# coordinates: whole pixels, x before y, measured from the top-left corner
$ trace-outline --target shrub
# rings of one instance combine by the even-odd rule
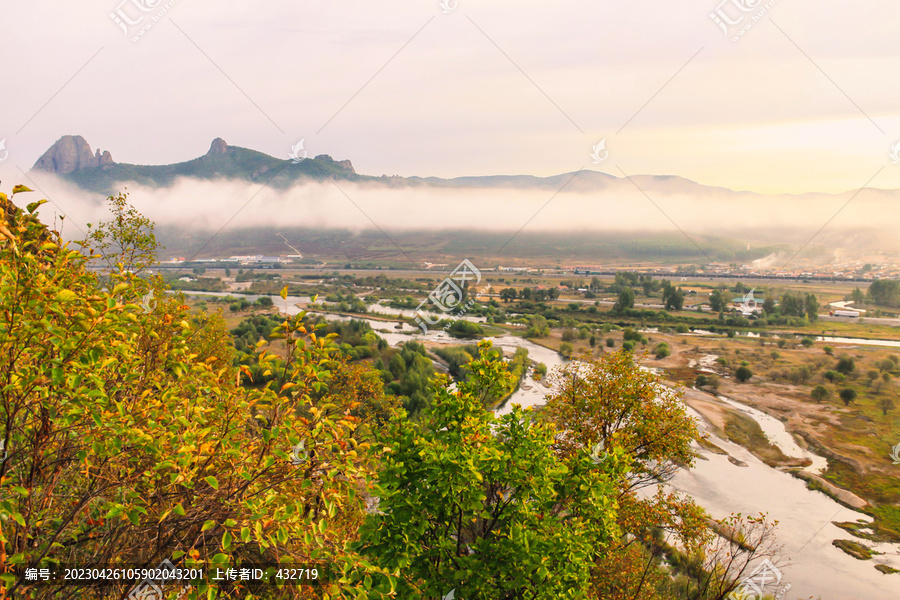
[[[843,375],[833,370],[828,370],[823,376],[830,382],[834,383],[843,381],[845,378]]]
[[[254,304],[264,308],[270,308],[274,306],[272,298],[268,296],[261,296],[256,300]]]
[[[813,338],[807,337],[806,337],[802,339],[801,343],[803,346],[808,348],[813,346],[814,342]]]
[[[749,368],[745,366],[740,366],[735,372],[735,376],[739,382],[743,383],[750,380],[753,376],[752,372]]]
[[[688,326],[682,323],[679,323],[676,327],[675,329],[676,333],[681,334],[685,334],[689,332],[689,330]]]
[[[826,399],[830,396],[830,392],[825,386],[819,385],[814,388],[811,392],[811,396],[816,402],[820,402]]]
[[[773,360],[777,360],[780,359],[781,356],[779,352],[773,350],[772,352],[771,350],[770,356]]]
[[[560,344],[559,353],[565,358],[569,358],[572,354],[574,350],[572,343],[564,342]]]
[[[667,343],[663,342],[658,344],[655,348],[655,354],[657,359],[662,359],[670,356],[671,352],[670,348]]]
[[[623,337],[625,341],[629,341],[640,342],[643,336],[638,332],[631,328],[625,328],[623,333]]]
[[[622,343],[622,349],[626,351],[627,352],[632,352],[634,348],[635,344],[634,342],[629,340]]]
[[[729,364],[727,359],[723,357],[719,357],[716,361],[719,365],[723,366],[723,367],[728,365]]]
[[[855,370],[855,362],[853,358],[848,356],[842,356],[838,361],[835,370],[842,374],[847,375],[851,373]]]
[[[708,385],[709,381],[707,375],[700,374],[695,377],[694,386],[698,388]]]
[[[824,345],[823,350],[827,355],[833,355],[834,351],[834,349],[830,346],[825,346]]]
[[[615,346],[615,339],[613,338],[607,338],[605,343],[607,347],[612,348]]]
[[[840,391],[840,397],[844,404],[848,406],[852,402],[858,397],[856,391],[850,388],[846,388]]]

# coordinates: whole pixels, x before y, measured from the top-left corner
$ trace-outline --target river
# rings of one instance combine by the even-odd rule
[[[763,463],[744,448],[711,434],[707,423],[696,411],[686,406],[701,430],[709,434],[712,442],[748,466],[742,467],[734,464],[726,457],[695,447],[706,460],[697,460],[694,469],[680,469],[668,485],[691,496],[715,518],[723,518],[733,513],[750,515],[762,512],[779,521],[777,532],[787,563],[778,563],[783,575],[782,585],[792,585],[784,600],[814,597],[823,600],[895,600],[900,597],[900,574],[885,575],[875,570],[875,561],[858,561],[832,545],[834,539],[855,539],[849,533],[833,525],[833,521],[872,521],[868,516],[840,505],[822,493],[808,489],[805,482]],[[813,464],[806,469],[814,472],[827,466],[826,460],[798,446],[779,420],[731,399],[724,400],[757,421],[770,440],[789,456],[810,459]],[[404,325],[402,329],[395,329],[394,324],[352,315],[325,315],[330,319],[365,319],[392,347],[411,340],[450,344],[466,343],[439,330],[422,334],[419,329]],[[545,364],[551,372],[566,362],[558,353],[524,339],[512,336],[486,338],[510,353],[520,347],[527,349],[531,360]],[[540,405],[549,389],[526,378],[525,384],[531,389],[520,388],[498,414],[508,412],[514,402],[528,407]],[[900,569],[900,545],[864,543],[882,553],[878,561]],[[309,298],[288,297],[289,312],[295,314],[300,311],[294,304]],[[852,338],[841,338],[849,343],[862,343]]]

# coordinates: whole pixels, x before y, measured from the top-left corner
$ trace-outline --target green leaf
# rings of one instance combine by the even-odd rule
[[[41,205],[47,202],[47,200],[42,200],[35,202],[29,203],[26,208],[29,214],[33,214]],[[27,190],[30,191],[32,190]]]
[[[212,476],[209,476],[203,479],[214,489],[217,490],[219,489],[219,484],[216,478]]]
[[[181,516],[185,516],[185,511],[182,505],[180,503],[173,507],[173,511],[177,514]]]
[[[226,530],[222,537],[222,545],[223,549],[227,551],[231,549],[232,540],[233,540],[232,534]]]
[[[288,293],[288,287],[287,285],[281,290],[280,295],[283,300],[286,300]]]
[[[242,542],[246,543],[250,542],[251,538],[251,532],[249,527],[243,527],[240,534]]]
[[[120,506],[113,506],[107,513],[105,517],[107,519],[111,519],[116,517],[120,515],[124,512],[124,507]]]
[[[216,524],[214,520],[207,520],[203,525],[200,532],[204,532],[215,527]]]
[[[69,289],[63,289],[58,292],[56,296],[59,301],[65,302],[69,302],[74,300],[77,298],[77,294],[73,291]]]
[[[22,184],[14,186],[12,193],[14,195],[18,193],[30,192],[34,191]],[[30,208],[32,204],[28,205],[29,213],[34,212]],[[48,202],[46,200],[42,200],[40,203]]]

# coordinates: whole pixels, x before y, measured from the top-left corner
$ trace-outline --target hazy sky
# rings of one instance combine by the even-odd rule
[[[77,2],[6,0],[0,5],[0,22],[4,22],[0,134],[10,155],[0,166],[4,189],[62,134],[80,134],[120,162],[159,164],[183,161],[205,153],[214,137],[284,158],[302,137],[311,155],[323,153],[350,160],[361,173],[412,175],[555,174],[585,167],[616,174],[673,174],[734,189],[767,192],[837,192],[861,187],[874,176],[872,187],[900,188],[900,164],[893,165],[888,153],[900,139],[900,3],[894,1],[776,0],[729,0],[627,2],[604,0],[548,2],[448,0],[445,14],[438,0],[370,2],[324,0],[252,2],[185,0],[84,0]],[[594,144],[605,138],[610,157],[596,166],[589,155]],[[710,16],[718,8],[726,19],[744,19],[726,35]],[[170,8],[136,43],[130,39],[168,4]],[[137,23],[125,34],[109,15],[117,12]],[[766,13],[736,42],[730,38],[762,11]]]

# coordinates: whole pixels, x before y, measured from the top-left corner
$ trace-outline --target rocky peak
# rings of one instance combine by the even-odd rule
[[[328,154],[322,154],[315,157],[315,160],[331,163],[345,171],[352,173],[356,173],[354,168],[350,160],[336,161]]]
[[[58,174],[68,174],[80,170],[115,164],[109,151],[101,153],[98,148],[96,154],[92,153],[90,146],[82,136],[67,135],[62,137],[38,159],[33,168]]]
[[[226,154],[228,149],[228,144],[221,138],[216,138],[212,143],[207,154],[208,155]]]

